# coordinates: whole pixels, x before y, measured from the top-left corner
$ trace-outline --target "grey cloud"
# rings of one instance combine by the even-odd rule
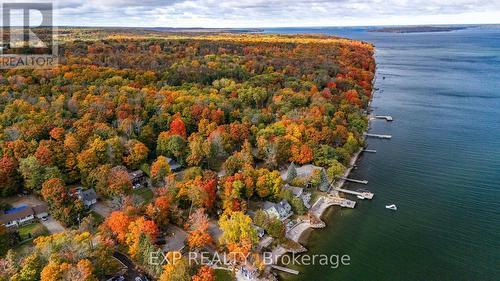
[[[401,16],[444,15],[451,15],[467,12],[474,13],[487,12],[491,13],[496,11],[500,15],[500,0],[489,1],[469,0],[347,0],[229,0],[141,0],[69,0],[58,2],[58,10],[57,15],[60,22],[64,24],[83,25],[92,25],[92,22],[103,23],[110,25],[147,26],[162,25],[179,21],[184,22],[188,20],[204,22],[244,22],[262,26],[275,20],[284,21],[289,21],[291,25],[299,25],[303,22],[313,23],[318,20],[326,21],[330,18],[357,18],[361,20],[374,17]]]

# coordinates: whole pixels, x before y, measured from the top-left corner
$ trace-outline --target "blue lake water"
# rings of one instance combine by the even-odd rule
[[[391,123],[379,120],[371,122],[371,132],[393,135],[391,140],[368,140],[369,148],[378,150],[375,154],[364,154],[358,162],[358,168],[351,177],[370,181],[367,186],[350,186],[350,188],[366,188],[375,193],[374,201],[359,201],[355,210],[330,210],[323,218],[328,225],[325,229],[312,231],[307,246],[310,254],[349,255],[352,264],[335,269],[322,265],[293,267],[301,271],[300,276],[280,275],[287,280],[500,280],[500,29],[491,27],[478,27],[452,32],[399,34],[366,32],[366,28],[290,28],[265,29],[271,33],[319,33],[336,35],[372,42],[376,47],[377,74],[376,87],[380,89],[375,94],[372,105],[375,114],[391,114],[395,121]],[[386,210],[384,205],[396,203],[399,211]]]

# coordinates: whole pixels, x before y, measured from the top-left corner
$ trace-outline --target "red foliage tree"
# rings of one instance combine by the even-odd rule
[[[185,138],[186,138],[186,128],[184,123],[180,117],[177,117],[171,122],[170,127],[170,133],[173,135],[179,135]]]

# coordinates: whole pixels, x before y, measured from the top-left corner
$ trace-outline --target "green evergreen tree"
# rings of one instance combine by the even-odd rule
[[[289,166],[287,171],[286,180],[289,183],[295,178],[297,177],[297,173],[295,164],[292,162]]]

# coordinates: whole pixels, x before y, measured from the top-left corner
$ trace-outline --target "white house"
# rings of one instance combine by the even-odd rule
[[[283,221],[289,217],[293,214],[291,206],[286,200],[283,200],[278,203],[266,202],[264,204],[264,211],[271,216],[274,216],[278,218]]]
[[[32,208],[27,206],[20,206],[22,207],[15,208],[1,213],[0,216],[0,224],[1,224],[7,227],[12,227],[19,226],[30,223],[31,222],[35,219],[35,214]]]
[[[304,192],[304,189],[300,187],[291,186],[287,184],[285,185],[285,189],[287,189],[291,191],[294,196],[302,200],[303,203],[305,207],[310,208],[311,193],[307,192]]]

